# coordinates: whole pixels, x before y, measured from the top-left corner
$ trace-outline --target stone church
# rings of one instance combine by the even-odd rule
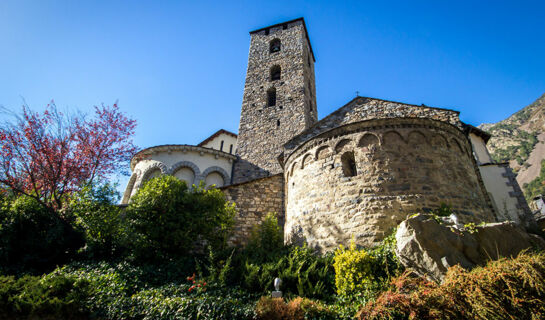
[[[215,185],[223,191],[227,199],[236,203],[238,211],[234,236],[231,240],[235,245],[244,243],[252,227],[260,222],[268,212],[276,212],[283,226],[285,242],[306,244],[320,251],[329,251],[354,239],[358,245],[369,246],[377,243],[409,215],[420,212],[431,212],[445,205],[450,206],[458,223],[512,220],[522,224],[531,212],[507,163],[494,163],[486,147],[489,134],[459,120],[459,111],[358,96],[323,119],[318,120],[314,66],[316,61],[304,20],[300,18],[250,32],[250,48],[238,135],[221,129],[198,145],[164,145],[151,147],[138,152],[131,160],[132,173],[122,201],[126,205],[144,181],[161,174],[171,174],[191,185],[204,181],[207,186]]]

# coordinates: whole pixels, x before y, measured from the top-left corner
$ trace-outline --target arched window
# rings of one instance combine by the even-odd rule
[[[276,65],[272,67],[270,71],[270,79],[271,81],[280,80],[281,76],[281,67],[277,65]]]
[[[281,43],[280,39],[275,39],[270,42],[270,53],[279,52],[281,49]]]
[[[267,104],[270,108],[270,106],[275,106],[276,104],[276,90],[273,86],[273,88],[270,88],[267,92]]]
[[[345,177],[350,177],[355,176],[357,175],[357,171],[354,154],[353,152],[349,151],[350,152],[345,152],[341,157],[341,161],[342,165],[343,173]]]
[[[233,146],[231,143],[229,153],[232,154],[233,152]]]

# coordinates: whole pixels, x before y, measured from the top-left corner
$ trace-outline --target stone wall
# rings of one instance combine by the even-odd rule
[[[453,110],[413,105],[371,98],[357,97],[345,105],[313,125],[313,126],[295,137],[286,143],[284,151],[286,157],[301,145],[315,136],[332,129],[348,124],[374,119],[416,118],[430,119],[449,123],[457,127],[462,130],[464,127],[463,123],[459,120],[459,112]]]
[[[284,179],[282,174],[278,174],[272,176],[221,188],[225,195],[227,200],[236,203],[237,213],[234,234],[229,243],[236,245],[241,245],[245,244],[252,229],[255,225],[259,225],[268,212],[276,212],[281,226],[284,224]]]
[[[304,24],[302,18],[285,24],[262,29],[251,33],[251,40],[250,47],[239,129],[237,152],[241,160],[235,164],[233,183],[238,183],[282,172],[277,157],[282,151],[283,144],[297,134],[308,128],[317,121],[316,100],[314,77],[314,60]],[[276,102],[274,106],[269,106],[267,97],[269,90],[276,90]],[[281,44],[279,52],[270,52],[270,45],[273,40],[279,40]],[[280,79],[271,79],[271,71],[272,67],[281,67]]]
[[[458,127],[447,122],[416,118],[379,119],[350,124],[324,132],[303,144],[286,159],[285,168],[286,212],[285,241],[298,243],[304,241],[320,251],[332,250],[340,244],[347,244],[353,236],[357,244],[367,246],[376,244],[409,215],[419,212],[429,212],[440,207],[442,203],[450,205],[461,222],[495,221],[495,216],[483,189],[468,139]]]

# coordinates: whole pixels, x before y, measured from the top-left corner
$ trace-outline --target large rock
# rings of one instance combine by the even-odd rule
[[[396,235],[397,245],[396,252],[401,262],[405,267],[410,268],[420,275],[438,282],[442,281],[448,268],[457,264],[465,268],[470,269],[478,265],[484,265],[487,261],[497,259],[501,257],[514,257],[521,251],[528,248],[538,248],[545,249],[545,241],[537,236],[530,234],[512,222],[493,223],[475,227],[471,232],[467,230],[460,230],[454,227],[439,223],[430,215],[419,214],[404,221],[399,225]]]

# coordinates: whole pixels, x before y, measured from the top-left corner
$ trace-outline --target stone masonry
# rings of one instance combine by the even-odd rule
[[[284,181],[282,173],[271,176],[235,185],[232,185],[221,188],[225,195],[227,200],[236,203],[237,214],[236,218],[234,234],[230,240],[230,244],[241,245],[245,244],[254,226],[259,225],[268,212],[275,212],[282,226],[284,222]]]
[[[398,224],[411,214],[436,210],[443,204],[450,205],[458,217],[460,223],[496,220],[486,194],[481,187],[479,174],[474,163],[470,144],[462,131],[450,123],[421,118],[394,118],[390,119],[376,119],[353,123],[324,132],[303,144],[285,161],[286,199],[286,211],[285,238],[286,242],[307,243],[318,251],[331,251],[341,244],[348,244],[352,237],[358,245],[369,246],[375,245],[391,232]],[[350,170],[346,155],[351,156],[354,173]]]
[[[277,160],[284,143],[316,122],[317,118],[315,86],[314,79],[314,58],[303,19],[297,19],[292,21],[251,32],[251,41],[239,129],[237,154],[241,158],[234,165],[233,184],[283,172]],[[280,75],[277,79],[271,75],[274,68],[280,68]],[[271,91],[275,92],[275,101],[272,106],[268,98]],[[275,43],[280,44],[276,48]]]

